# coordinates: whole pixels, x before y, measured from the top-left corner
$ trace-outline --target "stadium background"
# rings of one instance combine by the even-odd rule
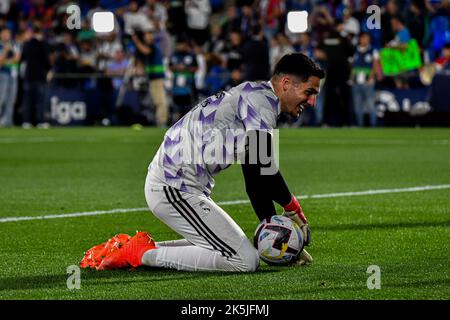
[[[85,19],[82,30],[68,32],[64,22],[65,8],[71,1],[0,1],[2,34],[6,39],[10,28],[14,41],[1,41],[0,61],[9,60],[0,71],[1,97],[13,97],[13,128],[0,129],[0,299],[255,299],[259,300],[352,299],[447,299],[450,281],[448,240],[450,197],[450,137],[448,128],[340,128],[357,125],[352,100],[333,97],[326,103],[328,91],[323,89],[320,106],[301,116],[298,123],[288,118],[280,119],[282,127],[315,126],[320,128],[280,129],[280,168],[292,192],[298,196],[311,224],[313,265],[305,268],[292,267],[280,268],[262,264],[258,272],[251,274],[191,273],[143,268],[105,272],[81,270],[81,289],[70,289],[68,269],[77,266],[86,250],[118,233],[134,234],[136,230],[150,231],[158,242],[180,237],[149,212],[143,190],[147,167],[162,141],[166,127],[157,128],[154,103],[149,94],[149,72],[155,76],[162,70],[136,54],[133,39],[124,32],[126,16],[135,17],[140,24],[149,26],[144,2],[129,6],[128,1],[100,1],[104,8],[115,12],[120,31],[106,40],[87,29],[96,3],[77,2]],[[224,35],[207,38],[205,48],[193,47],[198,68],[204,63],[204,85],[188,92],[189,99],[195,100],[217,89],[245,79],[252,62],[258,64],[255,73],[270,70],[270,54],[298,50],[314,55],[325,43],[319,39],[344,19],[344,1],[268,1],[281,7],[280,19],[263,19],[269,13],[259,7],[263,2],[255,2],[255,8],[249,11],[245,1],[228,2],[211,1],[211,11],[207,20],[196,17],[197,26],[206,24],[209,33]],[[398,9],[409,23],[411,36],[417,36],[417,25],[422,26],[423,38],[419,37],[423,61],[435,61],[442,69],[428,86],[421,84],[419,69],[392,78],[378,74],[376,86],[386,111],[380,110],[377,126],[425,126],[448,120],[448,102],[449,83],[445,68],[448,64],[442,50],[448,31],[448,4],[443,2],[398,1]],[[232,166],[217,177],[212,198],[223,207],[251,239],[258,222],[247,197],[240,166]],[[165,28],[154,32],[156,43],[167,60],[172,56],[175,39],[205,37],[206,32],[188,29],[185,8],[180,0],[155,3],[155,17],[167,17]],[[333,18],[314,23],[310,33],[311,45],[303,48],[296,38],[278,37],[275,43],[273,34],[285,29],[286,12],[294,8],[310,10],[310,16],[321,7],[322,15]],[[33,62],[40,78],[30,82],[17,60],[34,31],[45,41],[39,45],[41,53],[48,53],[48,65],[42,56]],[[174,80],[164,74],[163,79],[169,112],[168,125],[185,110],[174,108]],[[23,130],[25,102],[33,106],[32,124],[37,126],[36,108],[46,112],[39,128],[53,127],[49,130]],[[258,48],[257,53],[241,59],[239,54],[244,45],[230,46],[227,42],[238,34],[247,37],[246,43]],[[381,290],[369,290],[367,269],[373,265],[381,267]],[[139,72],[121,92],[121,70],[131,58],[138,66],[126,69]],[[247,38],[252,29],[242,16],[250,13],[254,25],[260,24],[267,41]],[[350,1],[361,32],[364,28],[365,1]],[[380,1],[383,25],[389,28],[389,1]],[[371,30],[380,47],[391,39],[382,37],[386,30]],[[411,3],[421,8],[418,20],[411,17]],[[262,66],[263,46],[269,53],[269,64]],[[429,102],[438,118],[424,114],[428,109],[424,102]],[[122,48],[125,53],[114,65],[117,48]],[[12,95],[15,83],[18,87],[17,99]],[[140,123],[146,127],[134,126],[126,125]],[[348,54],[339,57],[347,62]],[[329,70],[329,75],[342,75]]]
[[[322,89],[315,110],[309,110],[298,120],[282,117],[279,124],[283,126],[345,126],[366,125],[389,126],[448,126],[450,106],[445,94],[449,89],[450,49],[443,49],[450,40],[450,7],[448,1],[422,0],[401,1],[339,0],[258,1],[250,0],[144,1],[120,1],[96,0],[85,1],[25,0],[21,1],[5,0],[0,2],[0,29],[11,31],[11,41],[2,40],[0,48],[3,55],[0,82],[1,126],[22,125],[27,129],[31,124],[43,128],[53,125],[129,125],[134,124],[168,126],[203,97],[247,80],[266,80],[276,61],[284,54],[290,52],[302,52],[313,58],[327,70],[329,75]],[[362,123],[354,112],[362,108],[352,93],[352,86],[355,82],[356,63],[354,57],[359,34],[365,32],[371,35],[371,47],[379,51],[387,46],[397,35],[391,24],[391,18],[401,16],[410,37],[418,42],[422,67],[391,76],[384,75],[379,59],[374,62],[376,96],[368,96],[368,106],[373,105],[377,118],[375,124],[371,121],[367,111]],[[287,11],[306,9],[309,13],[309,31],[303,34],[291,34],[286,25]],[[93,13],[97,11],[111,11],[115,13],[115,31],[108,34],[97,34],[90,28]],[[81,30],[68,30],[66,7],[74,3],[80,6],[82,19]],[[179,57],[178,42],[186,42],[187,55],[191,57],[187,72],[173,69],[173,57]],[[381,29],[368,29],[366,9],[372,3],[381,7]],[[42,55],[30,54],[19,57],[27,41],[41,37],[45,45],[45,51]],[[151,54],[143,54],[131,36],[134,32],[143,44],[154,48]],[[331,47],[327,44],[334,38],[338,38],[349,47],[341,45]],[[26,65],[39,64],[32,75],[26,73]],[[147,32],[153,35],[146,45],[144,38]]]

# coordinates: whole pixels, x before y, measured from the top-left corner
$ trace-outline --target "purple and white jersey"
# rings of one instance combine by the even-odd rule
[[[240,85],[207,98],[195,106],[168,130],[160,147],[149,166],[149,174],[162,184],[169,185],[182,191],[197,194],[203,194],[209,197],[214,185],[214,180],[213,176],[233,163],[245,153],[245,140],[246,132],[250,130],[263,130],[271,132],[276,126],[276,122],[280,112],[279,99],[275,96],[271,82],[245,82]]]

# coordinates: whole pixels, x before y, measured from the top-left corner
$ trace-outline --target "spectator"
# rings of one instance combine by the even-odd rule
[[[327,34],[334,29],[334,24],[335,22],[333,18],[326,7],[327,6],[315,6],[311,14],[311,29],[312,33],[313,41],[317,43],[321,43],[326,35]]]
[[[286,11],[306,11],[311,12],[312,10],[313,5],[317,4],[312,2],[314,1],[308,0],[285,0]]]
[[[210,2],[212,10],[213,13],[217,13],[221,11],[224,8],[225,4],[225,0],[210,0]]]
[[[194,51],[196,58],[198,67],[196,72],[194,76],[195,80],[195,87],[194,85],[195,90],[194,95],[196,99],[197,97],[197,93],[201,93],[204,89],[205,85],[205,79],[207,72],[207,65],[206,56],[201,46],[195,45],[194,43]]]
[[[347,6],[343,11],[343,34],[341,34],[345,37],[349,37],[350,40],[353,45],[356,45],[358,41],[358,36],[360,32],[360,24],[358,20],[352,16],[352,11],[351,6]]]
[[[116,52],[122,50],[122,45],[115,32],[111,32],[101,36],[97,37],[96,56],[96,65],[98,71],[102,71],[106,70],[107,65],[114,59]]]
[[[272,43],[269,54],[270,58],[271,71],[273,71],[277,62],[286,54],[294,52],[294,49],[288,38],[285,34],[280,32],[276,36],[272,41]]]
[[[229,90],[234,87],[242,83],[243,81],[242,73],[241,70],[237,69],[235,69],[231,71],[231,74],[229,80],[223,85],[223,89],[225,90]]]
[[[13,116],[14,106],[17,97],[18,83],[18,65],[20,58],[20,50],[17,44],[12,40],[12,33],[10,29],[5,28],[0,31],[0,111],[0,127],[5,126],[13,126]]]
[[[211,11],[211,8],[209,0],[186,0],[185,5],[185,11],[187,16],[187,20],[188,34],[191,40],[195,42],[198,45],[202,46],[207,40],[209,36],[209,19]]]
[[[208,57],[207,62],[208,68],[208,72],[205,81],[205,95],[211,95],[223,89],[226,84],[227,80],[228,72],[224,67],[224,63],[221,57],[217,54],[212,53]]]
[[[11,8],[11,0],[1,0],[0,3],[0,13],[2,16],[6,16],[9,12]]]
[[[74,42],[73,34],[69,32],[63,32],[62,42],[57,46],[55,63],[53,70],[55,74],[63,75],[71,73],[76,73],[78,70],[78,66],[79,52]],[[54,82],[57,86],[66,87],[66,88],[73,87],[77,85],[77,79],[57,78]]]
[[[442,55],[434,61],[434,64],[437,72],[438,72],[445,69],[450,66],[450,43],[446,43],[442,51]]]
[[[375,128],[377,121],[377,117],[375,103],[375,62],[378,58],[378,52],[371,47],[371,39],[369,33],[361,33],[359,37],[359,43],[357,47],[353,62],[352,77],[353,87],[352,85],[353,95],[353,99],[356,117],[357,126],[364,126],[364,114],[369,113],[370,125]]]
[[[152,0],[147,2],[148,9],[144,11],[149,19],[153,24],[155,28],[154,31],[154,42],[158,47],[161,51],[165,63],[168,61],[172,54],[173,48],[172,41],[171,37],[166,28],[167,15],[167,11],[163,5]]]
[[[259,19],[257,10],[252,10],[252,7],[249,5],[243,5],[241,11],[243,12],[239,21],[239,27],[240,33],[243,39],[245,40],[251,37],[252,28],[257,24],[258,24],[258,19]]]
[[[450,126],[450,101],[448,98],[448,93],[450,90],[450,43],[447,43],[444,48],[442,57],[437,60],[441,63],[439,69],[433,77],[429,91],[428,99],[429,103],[432,108],[432,112],[429,116],[431,123],[436,126]]]
[[[131,36],[137,48],[137,56],[144,64],[145,71],[148,77],[150,84],[150,92],[156,112],[156,123],[158,126],[165,127],[168,123],[168,106],[165,88],[164,86],[165,70],[163,62],[163,57],[159,48],[154,42],[154,36],[152,32],[145,32],[143,35],[143,42],[135,33]]]
[[[251,6],[257,1],[251,0],[234,0],[235,4],[238,8],[242,8],[244,6]]]
[[[179,35],[186,32],[186,21],[187,19],[184,6],[184,0],[171,0],[169,3],[168,11],[167,9],[168,18],[166,26],[169,32],[174,35]]]
[[[78,35],[79,46],[80,50],[79,61],[78,60],[79,66],[79,71],[82,73],[92,73],[96,72],[97,62],[97,55],[94,44],[95,37],[95,33],[92,31],[82,30]]]
[[[180,37],[177,41],[176,46],[176,50],[170,60],[170,68],[173,74],[173,80],[172,91],[174,110],[174,117],[173,122],[177,121],[181,117],[188,112],[192,105],[193,101],[193,97],[195,90],[195,80],[194,75],[198,68],[197,60],[195,55],[191,53],[190,47],[186,38]]]
[[[70,16],[67,12],[67,8],[71,5],[73,4],[72,0],[59,0],[58,3],[53,6],[55,14],[54,15],[52,26],[51,30],[57,35],[59,35],[63,34],[68,31],[67,26],[67,20]]]
[[[62,38],[62,43],[64,47],[67,51],[70,56],[71,59],[75,60],[79,58],[79,51],[76,45],[75,40],[75,34],[71,32],[67,31],[63,33]]]
[[[43,31],[38,27],[34,27],[31,39],[24,44],[21,59],[21,63],[24,68],[24,77],[23,88],[24,92],[23,99],[23,128],[31,128],[33,119],[33,110],[35,107],[35,118],[38,128],[48,128],[49,124],[45,117],[45,112],[46,102],[45,104],[47,74],[51,67],[50,50],[48,43],[44,39]]]
[[[222,38],[226,39],[231,32],[235,30],[239,30],[240,29],[241,21],[239,15],[238,9],[236,6],[230,5],[226,11],[226,15],[221,19],[220,24],[222,28],[223,31]]]
[[[172,39],[170,35],[167,31],[166,29],[161,29],[157,26],[154,32],[155,42],[155,43],[159,48],[161,51],[165,65],[168,63],[165,63],[169,60],[172,55],[173,51],[173,43]]]
[[[242,65],[243,61],[243,56],[242,39],[241,34],[237,31],[232,31],[229,36],[229,41],[224,51],[224,56],[226,60],[226,68],[230,71],[234,69],[240,69]]]
[[[349,126],[353,124],[353,117],[351,91],[349,84],[351,69],[349,60],[353,55],[353,47],[347,38],[342,37],[340,33],[342,30],[342,24],[338,24],[337,28],[331,32],[324,38],[323,42],[319,44],[318,48],[326,54],[327,77],[325,84],[325,97],[323,115],[323,121],[324,125],[339,126],[345,125]]]
[[[432,12],[429,23],[427,25],[427,31],[426,43],[428,47],[427,50],[432,60],[436,59],[439,55],[441,50],[446,42],[450,42],[450,3],[447,1],[442,1],[438,3],[434,2],[434,6],[429,6],[430,11]]]
[[[31,5],[28,17],[31,20],[38,20],[41,25],[42,28],[46,29],[50,29],[52,26],[55,12],[51,6],[47,4],[45,0],[34,0]]]
[[[207,43],[206,44],[206,52],[210,53],[219,54],[224,51],[225,47],[225,41],[222,35],[223,35],[222,28],[219,24],[213,24],[211,28],[211,36]]]
[[[123,83],[123,77],[126,71],[129,66],[129,61],[126,56],[124,50],[120,49],[115,52],[114,59],[108,63],[106,70],[106,74],[113,77],[112,82],[114,90],[119,90]]]
[[[120,40],[119,42],[115,32],[111,32],[105,34],[97,35],[97,41],[95,50],[96,60],[96,73],[105,74],[108,65],[114,58],[116,52],[123,49]],[[113,84],[111,78],[102,76],[96,80],[96,89],[98,89],[98,101],[100,108],[100,112],[101,124],[105,126],[109,126],[113,120],[114,114],[113,96],[114,92]]]
[[[261,26],[257,25],[252,28],[252,38],[245,43],[243,49],[243,64],[245,67],[244,76],[244,80],[248,81],[267,80],[270,74],[269,47],[267,41],[264,36]]]
[[[284,13],[285,9],[283,1],[279,0],[261,0],[260,3],[260,7],[261,17],[263,22],[264,32],[265,36],[270,39],[274,37],[280,29],[280,20]]]
[[[130,1],[126,11],[123,14],[124,26],[124,30],[126,34],[130,35],[138,31],[152,31],[156,28],[153,23],[143,11],[139,11],[139,5],[137,1],[133,0]]]
[[[336,59],[335,53],[342,49],[348,35],[355,35],[362,30],[371,34],[371,49],[379,49],[387,45],[398,48],[404,48],[409,38],[416,39],[424,56],[424,61],[434,61],[441,56],[444,44],[450,41],[450,13],[448,1],[410,0],[406,1],[390,0],[375,1],[382,7],[381,29],[368,29],[367,20],[370,16],[366,12],[367,7],[375,2],[364,0],[260,0],[214,1],[206,0],[92,0],[79,2],[82,10],[82,30],[67,31],[67,8],[74,0],[45,0],[1,1],[6,6],[1,6],[0,29],[8,28],[15,32],[20,43],[27,41],[29,25],[37,21],[42,25],[49,43],[57,52],[53,71],[57,73],[87,73],[83,80],[73,80],[58,78],[51,83],[68,87],[83,82],[83,88],[95,89],[104,100],[96,105],[106,106],[110,90],[119,86],[120,79],[114,79],[114,84],[108,79],[97,76],[103,72],[113,72],[110,68],[122,70],[127,57],[134,56],[137,50],[129,34],[119,32],[124,26],[128,31],[153,30],[153,43],[160,51],[166,71],[165,87],[171,90],[172,82],[168,65],[173,55],[173,43],[177,36],[185,35],[203,46],[195,46],[198,68],[194,77],[195,87],[206,92],[211,85],[216,88],[224,86],[224,82],[237,83],[243,80],[260,80],[268,78],[271,64],[283,53],[295,50],[326,63],[322,56],[331,59],[328,68],[341,70],[331,73],[330,86],[324,85],[317,101],[317,106],[324,105],[325,117],[321,116],[320,108],[311,109],[311,115],[316,111],[316,122],[320,123],[322,118],[328,123],[337,125],[349,122],[343,101],[350,100],[347,104],[351,107],[351,88],[344,83],[350,78],[350,66],[349,61]],[[114,11],[120,19],[115,21],[114,35],[95,35],[90,26],[93,14],[99,11]],[[285,12],[292,10],[309,10],[311,31],[307,34],[293,34],[288,31]],[[395,77],[387,77],[379,85],[389,87],[408,88],[408,82],[414,83],[415,70]],[[222,65],[208,66],[206,81],[211,81],[202,89],[205,70],[204,56],[209,57],[212,53],[221,54]],[[137,88],[139,81],[147,88],[147,76],[133,77],[133,88]],[[334,49],[331,44],[336,37],[330,37],[331,30],[343,33]],[[402,29],[397,29],[397,16],[403,14],[399,19],[407,21]],[[140,64],[144,73],[145,58],[142,64],[136,62],[131,70],[136,73]],[[313,118],[306,112],[303,116],[307,123],[312,123]],[[253,32],[258,26],[264,30],[260,35]],[[146,90],[146,104],[150,105],[151,99]],[[377,67],[377,79],[381,80],[381,70]],[[212,35],[208,38],[210,17]],[[211,7],[215,8],[214,16],[210,16]],[[337,103],[332,104],[330,99],[335,99]],[[444,62],[443,57],[436,62]],[[97,73],[95,78],[89,73]],[[270,37],[263,37],[264,32]],[[192,97],[197,91],[192,90]],[[328,103],[323,103],[325,96]]]
[[[149,20],[154,22],[153,23],[156,29],[157,25],[161,30],[165,30],[166,28],[166,23],[168,19],[168,15],[166,7],[161,3],[157,0],[147,0],[145,5],[140,8],[139,12],[141,12],[146,15]]]
[[[407,16],[407,27],[411,33],[411,37],[415,39],[419,45],[423,45],[425,39],[425,35],[427,26],[426,21],[428,14],[425,4],[424,0],[413,0],[410,5]]]
[[[100,2],[102,6],[109,9],[110,10],[115,10],[125,6],[129,3],[129,0],[101,0],[98,2]],[[93,0],[89,0],[90,3]],[[73,1],[71,0],[70,0],[68,1]]]
[[[396,16],[398,16],[399,12],[398,6],[396,0],[389,0],[386,5],[381,15],[381,19],[382,41],[382,45],[384,46],[391,41],[395,37],[395,33],[392,28],[391,19]]]
[[[314,110],[315,111],[314,116],[314,120],[313,125],[319,126],[323,124],[323,116],[325,97],[326,91],[327,93],[326,86],[326,78],[321,80],[320,84],[321,88],[319,95],[317,96],[316,103]],[[315,61],[323,70],[327,70],[326,61],[326,53],[319,48],[315,47],[313,51],[313,55],[312,56]]]
[[[304,54],[310,58],[313,59],[314,51],[314,47],[311,42],[311,38],[309,33],[302,33],[297,37],[297,41],[293,44],[293,47],[296,52],[300,52]]]
[[[395,35],[394,39],[389,42],[387,46],[389,47],[402,49],[406,48],[407,45],[411,38],[410,32],[409,31],[405,24],[405,21],[402,16],[398,15],[391,18],[391,25],[393,32],[394,30]]]
[[[407,47],[408,43],[411,39],[410,33],[405,24],[404,19],[400,16],[395,16],[391,18],[391,23],[392,29],[395,33],[395,38],[388,43],[387,47],[395,48],[401,50],[405,49]],[[408,77],[408,72],[405,72],[394,77],[395,84],[397,89],[405,89],[409,88]]]
[[[370,1],[362,0],[358,0],[353,2],[354,5],[353,10],[353,17],[355,17],[359,22],[363,22],[366,18],[367,14],[367,9],[372,3],[368,2]]]

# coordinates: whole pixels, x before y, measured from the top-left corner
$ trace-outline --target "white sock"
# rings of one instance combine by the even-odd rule
[[[178,240],[173,240],[158,242],[155,243],[157,248],[160,247],[172,247],[185,246],[189,246],[194,245],[185,239],[180,239]]]

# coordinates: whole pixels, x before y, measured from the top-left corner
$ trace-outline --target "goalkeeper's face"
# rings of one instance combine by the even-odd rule
[[[280,88],[279,97],[281,104],[281,111],[289,113],[295,117],[299,117],[302,112],[307,108],[315,106],[317,96],[320,89],[320,80],[317,76],[312,76],[305,82],[300,81],[297,77],[286,75],[280,81]]]

